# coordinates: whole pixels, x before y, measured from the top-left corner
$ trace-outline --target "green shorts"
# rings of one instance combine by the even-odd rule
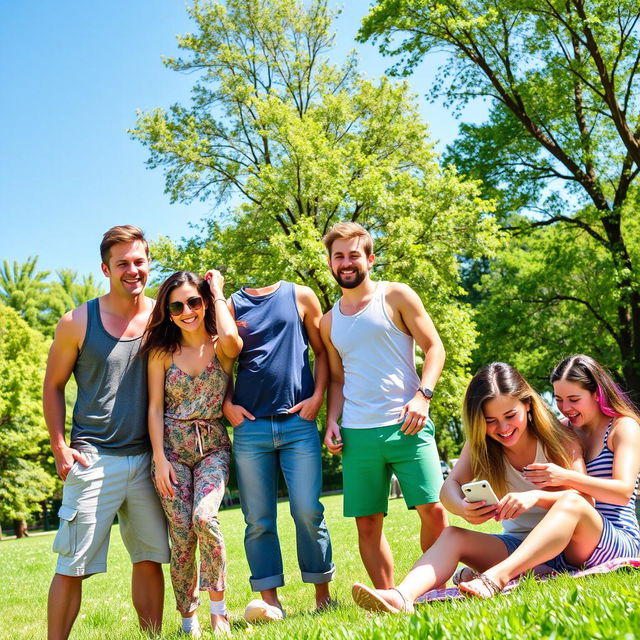
[[[401,424],[370,428],[341,428],[343,443],[343,471],[344,517],[358,517],[387,512],[391,475],[395,474],[400,484],[407,507],[412,508],[418,505],[438,502],[440,489],[443,481],[434,435],[435,428],[432,421],[428,420],[423,429],[415,435],[408,436],[400,431]]]

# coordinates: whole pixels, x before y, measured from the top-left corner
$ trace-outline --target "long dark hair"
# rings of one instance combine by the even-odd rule
[[[574,438],[570,430],[563,427],[554,415],[547,404],[515,368],[506,363],[496,362],[483,367],[475,374],[468,387],[463,401],[463,419],[471,460],[472,470],[475,478],[488,480],[500,496],[507,492],[503,445],[487,436],[485,419],[483,409],[485,402],[501,395],[508,396],[529,405],[528,426],[532,434],[541,444],[548,460],[569,469],[572,461],[571,451]]]
[[[590,356],[582,354],[576,354],[565,359],[557,365],[551,374],[550,379],[551,383],[561,380],[577,383],[588,392],[596,394],[596,398],[600,411],[605,415],[611,417],[627,416],[640,423],[640,415],[637,408],[624,391],[614,382],[613,378],[606,368]]]
[[[161,286],[158,292],[155,305],[148,322],[143,337],[143,345],[139,352],[141,356],[154,350],[170,354],[174,354],[180,345],[181,331],[172,321],[168,310],[169,298],[172,291],[185,284],[190,284],[194,286],[203,300],[205,308],[204,323],[207,333],[212,336],[217,335],[213,298],[208,283],[195,273],[186,271],[179,271],[168,277]]]

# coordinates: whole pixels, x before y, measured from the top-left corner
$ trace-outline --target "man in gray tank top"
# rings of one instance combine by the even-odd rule
[[[114,227],[105,233],[100,248],[103,274],[109,279],[109,293],[65,314],[59,322],[49,355],[43,390],[44,417],[48,428],[57,471],[64,483],[62,504],[59,511],[60,525],[53,547],[59,555],[48,599],[48,640],[66,639],[80,608],[83,578],[105,571],[110,530],[117,513],[122,537],[133,562],[132,595],[141,626],[144,630],[159,631],[162,623],[164,584],[161,563],[170,561],[165,520],[150,477],[150,448],[147,425],[146,360],[136,356],[154,302],[144,294],[149,268],[148,246],[140,228],[127,225]],[[65,440],[65,387],[73,372],[78,388],[69,446]]]
[[[372,237],[362,226],[356,223],[339,223],[322,239],[329,253],[329,266],[342,291],[342,297],[321,320],[320,331],[328,353],[331,378],[328,390],[327,423],[325,443],[331,453],[343,455],[344,515],[356,518],[361,557],[375,588],[386,589],[393,587],[393,557],[383,531],[383,521],[387,511],[391,474],[397,475],[408,508],[417,510],[421,523],[420,545],[423,551],[430,547],[447,524],[446,513],[439,500],[442,477],[434,436],[434,426],[429,417],[429,403],[444,364],[445,354],[441,340],[418,295],[407,284],[372,281],[369,273],[374,261]],[[415,342],[425,354],[421,379],[417,374],[415,367]]]

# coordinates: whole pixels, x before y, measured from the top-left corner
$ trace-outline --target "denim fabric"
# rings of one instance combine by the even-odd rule
[[[244,546],[251,573],[250,583],[254,592],[284,586],[283,564],[276,523],[278,464],[281,469],[289,491],[290,509],[295,524],[298,562],[303,582],[318,584],[329,582],[334,574],[331,544],[323,514],[324,509],[319,500],[322,478],[320,439],[315,422],[306,420],[294,415],[276,415],[251,421],[246,418],[234,431],[234,454],[241,505],[246,525]]]

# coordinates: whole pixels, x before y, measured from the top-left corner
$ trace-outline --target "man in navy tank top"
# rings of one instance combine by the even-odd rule
[[[281,620],[284,614],[276,590],[284,585],[283,565],[276,523],[278,474],[281,469],[288,489],[291,513],[295,523],[298,561],[303,582],[314,584],[316,607],[321,610],[330,604],[329,584],[334,574],[331,544],[319,498],[322,484],[321,445],[315,418],[322,405],[328,380],[327,356],[319,332],[321,309],[318,299],[310,288],[283,281],[257,289],[242,288],[231,296],[230,308],[236,319],[243,347],[239,357],[234,389],[231,384],[222,409],[234,430],[233,447],[241,504],[246,524],[244,546],[251,572],[250,583],[253,591],[260,592],[262,600],[254,600],[246,607],[245,616],[249,621]],[[314,350],[315,367],[312,373],[309,361],[309,345]]]
[[[325,443],[331,453],[343,455],[344,516],[356,518],[361,559],[376,589],[393,588],[393,557],[383,531],[383,521],[388,509],[388,499],[392,472],[398,479],[408,508],[417,510],[421,523],[420,543],[423,551],[430,547],[447,524],[446,513],[439,500],[442,477],[434,435],[434,426],[429,417],[429,403],[445,362],[445,352],[438,334],[418,295],[408,285],[370,280],[370,273],[374,260],[372,236],[359,224],[350,222],[336,224],[323,238],[331,271],[342,291],[342,296],[320,322],[321,336],[327,348],[330,372]],[[425,354],[421,379],[417,374],[415,365],[415,342]]]
[[[165,519],[150,476],[150,446],[147,423],[147,382],[146,359],[136,356],[154,301],[144,295],[149,269],[148,247],[141,230],[131,225],[112,227],[104,235],[100,248],[103,274],[109,279],[109,292],[65,314],[59,322],[49,354],[43,390],[44,417],[48,428],[57,471],[64,483],[62,503],[59,511],[60,525],[52,547],[59,555],[48,598],[48,640],[67,639],[80,608],[83,578],[106,571],[106,560],[112,524],[117,513],[122,537],[133,563],[132,596],[141,627],[151,632],[159,632],[162,623],[164,584],[161,563],[170,561]],[[65,388],[72,372],[78,387],[69,445],[65,439]]]

